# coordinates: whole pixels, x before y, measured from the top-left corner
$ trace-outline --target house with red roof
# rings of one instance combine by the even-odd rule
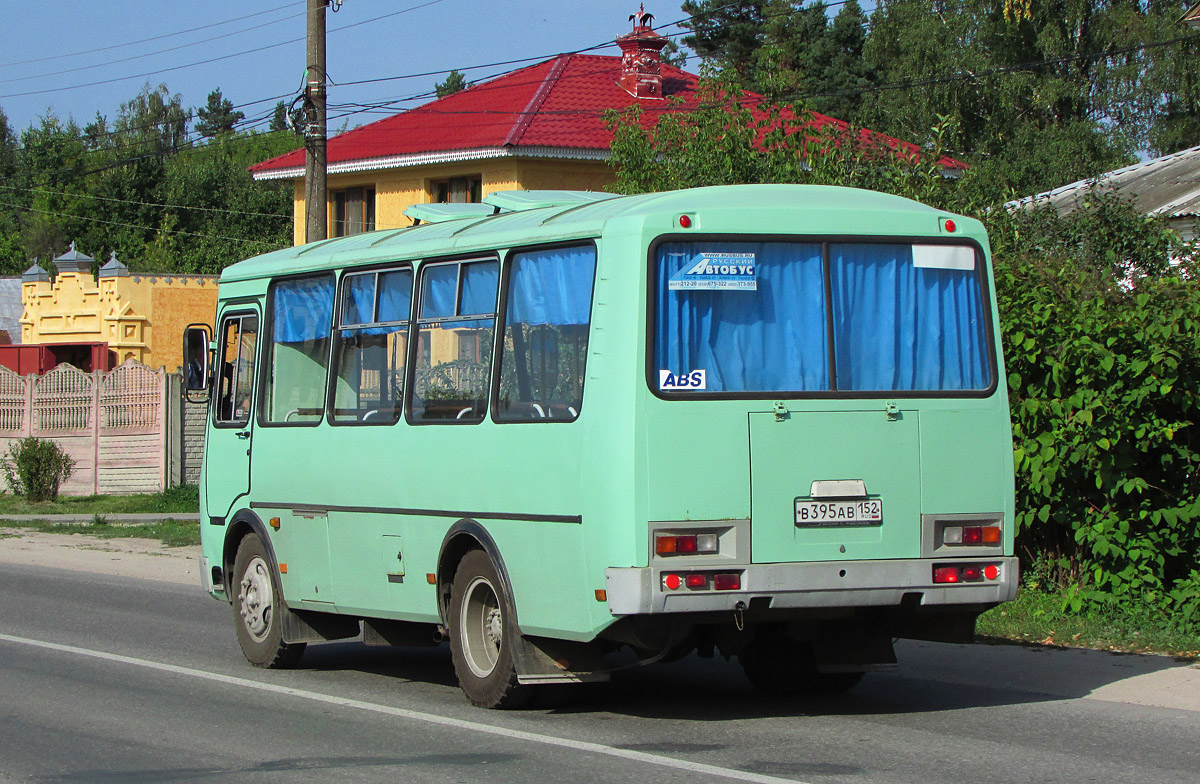
[[[613,134],[603,122],[606,111],[641,106],[643,123],[652,124],[665,111],[686,111],[698,104],[698,77],[662,62],[661,52],[668,39],[653,31],[650,13],[633,14],[634,30],[616,39],[622,55],[563,54],[334,137],[327,144],[330,236],[342,236],[374,229],[405,227],[413,222],[402,213],[413,203],[476,202],[496,190],[602,190],[616,179],[608,161]],[[300,149],[250,167],[256,180],[294,180],[294,242],[304,242],[304,149]],[[861,137],[911,159],[920,153],[918,146],[864,130]],[[808,125],[849,127],[834,118],[815,114]],[[942,165],[954,170],[964,164],[945,158]],[[746,92],[747,101],[757,105],[762,97]]]

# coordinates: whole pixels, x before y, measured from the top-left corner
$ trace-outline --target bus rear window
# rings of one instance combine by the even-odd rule
[[[656,320],[651,381],[659,392],[741,394],[922,391],[935,392],[976,391],[991,388],[992,376],[979,264],[972,247],[916,244],[704,241],[660,244],[655,253]]]

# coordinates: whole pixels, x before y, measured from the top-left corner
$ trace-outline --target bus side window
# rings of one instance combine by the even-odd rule
[[[410,418],[416,422],[479,423],[485,415],[491,367],[499,262],[492,260],[472,260],[460,262],[440,262],[424,266],[421,271],[419,314],[416,339],[419,347],[410,402]]]
[[[215,421],[219,425],[244,425],[249,421],[251,408],[258,320],[254,314],[226,317],[222,323],[220,337],[220,359],[216,387]]]
[[[270,292],[271,325],[266,360],[269,364],[263,397],[264,421],[275,424],[313,425],[323,420],[327,370],[334,299],[334,281],[331,274],[312,277],[282,280],[273,283]]]
[[[333,371],[334,385],[333,421],[338,423],[393,424],[399,419],[403,397],[408,349],[408,325],[412,287],[412,271],[406,268],[347,275],[343,279]]]
[[[498,421],[571,421],[577,418],[581,409],[596,258],[594,245],[515,253],[508,268],[509,275],[503,339],[500,344],[500,381],[494,418]]]

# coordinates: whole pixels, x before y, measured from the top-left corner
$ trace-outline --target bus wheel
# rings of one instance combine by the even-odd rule
[[[290,668],[297,664],[306,647],[304,643],[286,643],[282,636],[282,614],[281,593],[272,573],[264,544],[256,534],[249,534],[241,541],[235,558],[233,592],[233,607],[238,641],[247,660],[256,666],[268,668]]]
[[[450,640],[454,669],[461,688],[472,704],[487,708],[514,708],[526,704],[532,693],[532,687],[519,685],[512,652],[511,635],[515,633],[499,578],[493,565],[484,552],[474,549],[465,555],[457,568],[452,585],[450,612]]]
[[[783,693],[793,695],[811,694],[826,695],[842,693],[856,686],[864,675],[860,672],[830,673],[819,673],[808,644],[781,637],[771,637],[752,642],[739,656],[739,661],[748,679],[755,687],[764,692],[774,694]]]

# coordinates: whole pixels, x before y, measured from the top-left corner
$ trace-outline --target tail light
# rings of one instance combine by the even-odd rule
[[[942,543],[946,545],[999,545],[1001,541],[1001,528],[997,525],[988,525],[986,526],[946,526],[942,532]]]
[[[968,582],[975,582],[996,581],[1000,576],[1000,567],[996,564],[983,564],[974,563],[970,564],[933,564],[932,578],[934,584],[954,584]]]
[[[719,540],[716,533],[704,533],[702,534],[656,534],[655,539],[655,555],[673,555],[714,554],[719,552]]]

